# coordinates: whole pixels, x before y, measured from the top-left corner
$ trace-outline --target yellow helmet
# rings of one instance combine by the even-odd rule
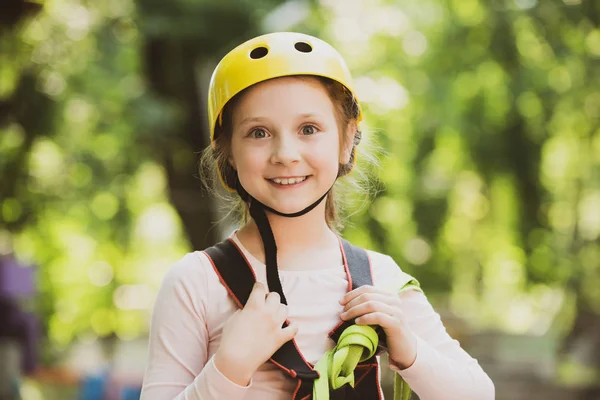
[[[357,100],[357,96],[351,85],[351,76],[348,68],[342,57],[332,46],[317,38],[305,34],[289,32],[278,32],[260,36],[245,42],[232,50],[219,62],[214,71],[210,81],[208,99],[208,112],[211,143],[214,143],[215,125],[219,122],[223,108],[228,101],[241,91],[257,83],[273,78],[294,75],[310,75],[327,77],[340,83],[350,90]],[[360,109],[358,120],[362,119],[362,113]]]

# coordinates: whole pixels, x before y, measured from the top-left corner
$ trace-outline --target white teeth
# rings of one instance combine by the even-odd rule
[[[301,182],[303,181],[308,177],[304,176],[306,177],[292,178],[285,178],[279,179],[281,178],[276,178],[272,179],[272,181],[278,184],[285,185],[296,184]]]

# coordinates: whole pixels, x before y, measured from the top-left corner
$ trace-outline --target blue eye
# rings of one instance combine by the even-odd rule
[[[302,127],[302,134],[307,136],[315,134],[317,130],[315,126],[311,125],[307,125]]]
[[[257,128],[250,132],[250,136],[254,138],[259,139],[267,137],[267,134],[265,130],[261,128]]]

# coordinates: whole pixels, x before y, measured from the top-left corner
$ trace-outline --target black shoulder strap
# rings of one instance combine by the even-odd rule
[[[342,245],[344,264],[349,276],[349,290],[353,290],[364,285],[373,285],[370,260],[365,249],[353,245],[349,242],[347,240],[341,239]],[[338,325],[335,329],[330,332],[329,337],[337,343],[337,341],[345,329],[354,324],[354,320],[348,320]]]
[[[246,303],[256,280],[253,270],[248,265],[243,255],[231,241],[225,240],[205,250],[205,252],[209,257],[217,274],[221,282],[226,288],[231,296],[236,302],[240,308]]]
[[[230,240],[225,240],[205,250],[221,282],[226,288],[239,307],[243,308],[249,297],[256,279],[253,271],[248,262],[238,247]],[[294,340],[287,342],[279,349],[274,353],[270,361],[285,371],[294,378],[313,380],[317,378],[318,374],[306,360],[302,356]],[[287,321],[283,325],[285,326],[289,325]]]
[[[370,261],[367,253],[365,249],[353,245],[346,240],[342,239],[342,245],[345,267],[348,268],[351,280],[352,290],[364,285],[371,285],[373,284]]]

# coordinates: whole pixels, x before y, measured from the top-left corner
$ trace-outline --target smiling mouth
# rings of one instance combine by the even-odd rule
[[[267,179],[271,182],[282,186],[298,184],[303,182],[310,176],[301,176],[303,177],[285,178],[279,178]]]

